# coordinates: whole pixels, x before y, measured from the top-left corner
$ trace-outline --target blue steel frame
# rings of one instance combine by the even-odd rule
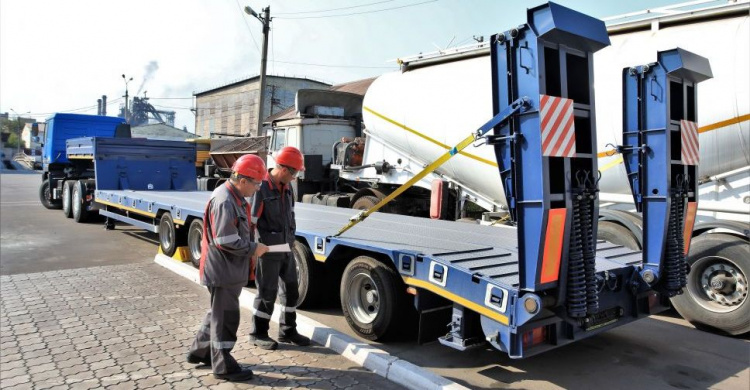
[[[165,202],[155,201],[156,196],[149,195],[167,191],[186,193],[197,190],[197,182],[195,174],[196,144],[179,141],[170,141],[124,138],[94,137],[73,138],[66,141],[66,149],[67,159],[92,159],[94,171],[94,180],[88,188],[93,192],[95,205],[92,201],[92,208],[99,208],[102,215],[154,232],[158,232],[158,223],[155,219],[164,211],[172,213],[175,224],[183,224],[191,218],[202,218],[203,209],[179,207],[173,201]]]
[[[640,275],[647,271],[653,273],[653,284],[659,281],[664,264],[670,211],[673,206],[670,196],[672,191],[684,183],[678,183],[677,176],[687,177],[689,182],[688,202],[697,202],[698,166],[683,165],[681,159],[680,120],[684,119],[697,122],[697,83],[713,77],[708,59],[682,49],[677,48],[658,53],[656,63],[623,69],[623,145],[620,149],[625,165],[637,210],[643,213],[644,236],[643,241],[643,268]],[[681,114],[674,117],[671,109],[674,104]]]
[[[518,224],[517,234],[519,239],[518,256],[520,287],[503,284],[478,273],[454,266],[439,254],[431,255],[388,249],[375,241],[366,242],[333,236],[321,236],[320,232],[297,230],[298,237],[308,243],[316,259],[321,261],[347,254],[352,249],[382,254],[392,261],[406,284],[433,292],[481,315],[482,329],[490,343],[513,358],[520,358],[575,341],[632,321],[661,307],[652,292],[638,296],[626,288],[611,288],[599,298],[603,316],[612,316],[587,329],[579,321],[569,321],[564,310],[566,243],[560,264],[560,282],[540,284],[540,268],[548,214],[551,207],[571,209],[571,183],[551,176],[551,167],[555,168],[554,174],[569,175],[574,168],[597,172],[593,83],[593,53],[610,44],[603,22],[552,3],[528,10],[528,24],[492,37],[492,61],[495,120],[509,112],[509,108],[523,102],[523,109],[506,123],[501,122],[488,139],[495,147],[513,218]],[[586,100],[575,104],[577,147],[581,151],[572,158],[552,158],[542,156],[539,111],[539,94],[549,94],[544,58],[545,53],[557,53],[559,57],[559,96],[568,97],[569,83],[585,83]],[[602,274],[602,281],[610,278],[624,282],[632,278],[636,268],[619,263],[614,266]],[[551,329],[546,343],[536,346],[530,353],[524,338],[531,329]],[[570,56],[585,60],[577,63],[585,63],[580,79],[570,76],[567,67]],[[530,311],[523,306],[525,302],[542,309],[542,296],[552,297],[556,304],[539,317],[540,310]],[[566,233],[570,225],[570,211],[566,223]],[[461,344],[443,343],[460,349]],[[595,222],[597,215],[595,210],[591,217]],[[587,319],[596,322],[595,315]]]
[[[566,208],[565,238],[560,263],[560,275],[565,275],[571,216],[571,167],[583,165],[590,172],[597,172],[593,81],[593,53],[610,44],[604,22],[551,2],[528,10],[528,24],[492,37],[491,54],[493,70],[493,91],[494,111],[498,112],[510,102],[522,96],[530,100],[532,109],[510,121],[509,125],[495,128],[495,151],[512,220],[518,225],[519,260],[522,290],[536,292],[559,286],[557,282],[541,284],[540,276],[550,208]],[[576,147],[580,152],[573,158],[546,157],[542,155],[539,104],[541,94],[573,99],[576,131]],[[568,69],[569,57],[585,60],[584,80],[572,79],[574,69]],[[587,98],[578,103],[569,92],[576,82],[585,84]],[[553,175],[564,175],[563,184],[552,185]],[[598,216],[595,203],[592,214],[594,227]],[[565,287],[561,285],[557,296],[563,297]],[[548,64],[557,64],[558,69],[546,69]],[[558,58],[545,59],[545,55],[558,54]]]

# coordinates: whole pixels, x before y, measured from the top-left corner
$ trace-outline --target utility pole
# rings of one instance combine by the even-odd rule
[[[126,91],[124,96],[125,100],[125,109],[124,118],[128,124],[130,122],[129,113],[128,103],[129,99],[128,88],[128,83],[134,79],[131,76],[128,80],[125,75],[126,74],[122,74],[122,77],[125,82]]]
[[[259,92],[258,110],[257,119],[257,136],[262,136],[264,103],[266,86],[266,67],[267,59],[268,41],[270,30],[270,24],[271,20],[270,13],[270,6],[265,7],[262,11],[263,12],[263,16],[258,15],[250,6],[246,6],[244,10],[248,14],[258,19],[263,25],[263,43],[261,61],[260,76],[259,85],[260,83]]]

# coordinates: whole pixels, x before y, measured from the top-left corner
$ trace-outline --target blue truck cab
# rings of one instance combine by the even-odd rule
[[[68,159],[66,151],[66,141],[73,138],[84,137],[119,137],[130,138],[130,129],[124,118],[92,115],[57,113],[47,119],[47,127],[42,147],[42,162],[43,166],[42,183],[39,190],[40,200],[43,206],[50,209],[64,208],[64,201],[65,181],[84,178],[92,173],[87,172],[85,165]]]

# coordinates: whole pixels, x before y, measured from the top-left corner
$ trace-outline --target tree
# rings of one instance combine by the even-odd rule
[[[26,148],[25,141],[19,138],[17,131],[16,133],[10,133],[10,137],[9,135],[8,140],[6,143],[6,147],[17,149],[19,146],[19,140],[20,142],[20,146],[21,150]]]
[[[5,147],[14,148],[18,148],[19,140],[19,135],[24,126],[23,122],[16,120],[3,118],[0,122],[0,131],[3,133],[9,133],[8,139],[6,143],[5,142]],[[20,140],[22,149],[26,147],[24,140]]]

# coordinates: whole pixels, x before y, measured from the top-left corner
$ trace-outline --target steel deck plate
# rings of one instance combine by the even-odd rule
[[[340,238],[362,245],[402,251],[413,251],[437,258],[455,267],[483,274],[498,282],[513,286],[518,286],[518,258],[516,232],[515,228],[503,226],[489,226],[381,213],[374,213],[368,218],[343,234]],[[358,211],[319,205],[296,204],[297,230],[322,237],[335,235]],[[640,263],[641,253],[604,241],[597,241],[597,271],[609,270]]]

